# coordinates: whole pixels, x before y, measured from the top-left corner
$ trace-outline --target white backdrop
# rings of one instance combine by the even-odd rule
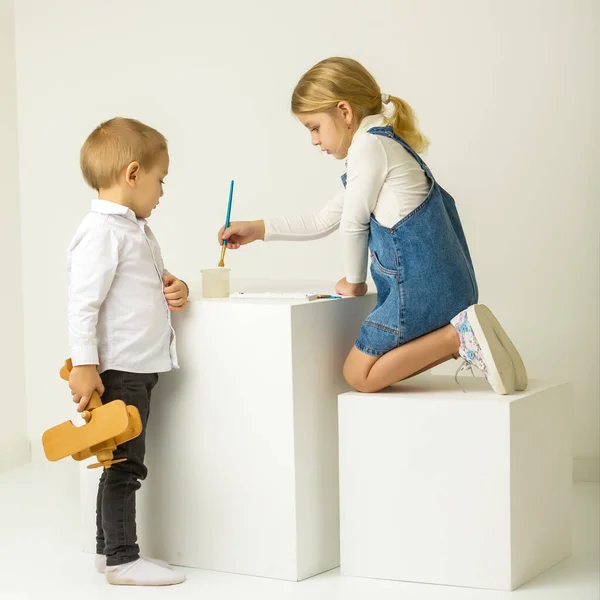
[[[65,249],[92,196],[78,172],[78,151],[85,137],[98,122],[116,115],[137,117],[162,131],[170,141],[171,165],[163,200],[152,221],[170,270],[193,282],[201,269],[216,264],[219,252],[214,237],[223,220],[230,178],[237,180],[233,219],[252,218],[317,209],[337,190],[344,164],[320,156],[289,111],[290,93],[301,74],[318,60],[331,55],[353,56],[370,69],[386,92],[402,96],[414,106],[432,145],[427,158],[442,185],[456,197],[473,254],[483,301],[491,306],[521,349],[532,376],[574,380],[576,393],[576,456],[598,457],[598,318],[598,184],[594,172],[599,154],[597,4],[594,0],[459,0],[373,0],[282,2],[196,2],[191,0],[143,1],[16,0],[16,47],[27,385],[28,433],[36,441],[43,429],[64,417],[69,394],[55,372],[67,353]],[[302,246],[257,244],[227,258],[235,276],[336,280],[344,274],[335,235],[327,240]]]
[[[23,300],[21,288],[21,247],[17,147],[17,137],[15,80],[14,36],[12,2],[0,0],[0,77],[2,93],[0,93],[0,191],[1,207],[0,230],[0,262],[4,289],[0,296],[0,313],[3,317],[2,340],[0,347],[0,379],[2,386],[0,393],[0,471],[13,467],[29,460],[29,446],[27,435],[24,383],[23,312]]]

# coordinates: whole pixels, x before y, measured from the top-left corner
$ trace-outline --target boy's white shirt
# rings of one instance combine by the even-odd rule
[[[168,274],[164,267],[159,245],[145,219],[138,219],[131,209],[106,200],[93,200],[90,212],[83,219],[68,249],[68,313],[69,341],[73,365],[97,364],[99,372],[111,369],[139,373],[160,373],[179,367],[176,350],[176,338],[171,322],[171,312],[163,292],[163,275]]]
[[[382,127],[387,124],[384,115],[373,115],[363,119],[353,138],[347,157],[347,185],[320,211],[307,215],[265,220],[265,241],[287,241],[316,239],[325,237],[339,228],[342,235],[343,250],[346,262],[346,278],[349,283],[361,283],[366,281],[368,258],[368,242],[371,214],[383,227],[392,227],[421,204],[429,195],[430,183],[419,164],[409,152],[394,140],[383,136],[369,134],[368,130],[373,127]]]

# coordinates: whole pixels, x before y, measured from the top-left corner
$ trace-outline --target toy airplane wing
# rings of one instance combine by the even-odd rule
[[[89,449],[111,438],[120,438],[135,424],[130,426],[130,421],[135,421],[135,416],[131,420],[132,411],[127,409],[132,409],[137,413],[137,417],[139,421],[139,413],[135,407],[128,407],[122,400],[115,400],[92,411],[89,422],[81,427],[76,427],[70,420],[43,432],[42,442],[47,460],[56,461]],[[139,426],[141,432],[141,420]]]
[[[116,446],[123,444],[126,442],[139,436],[142,431],[142,424],[140,415],[138,409],[130,405],[126,405],[127,411],[129,417],[127,429],[121,434],[115,437],[114,442]],[[72,454],[72,458],[76,461],[81,461],[86,460],[95,455],[91,448],[86,448],[85,450]],[[96,415],[95,411],[91,414]]]

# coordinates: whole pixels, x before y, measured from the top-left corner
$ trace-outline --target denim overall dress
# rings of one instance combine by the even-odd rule
[[[372,127],[367,133],[390,138],[403,146],[421,166],[431,185],[429,193],[423,203],[391,228],[384,227],[371,214],[369,241],[372,277],[377,289],[377,304],[363,324],[355,344],[360,351],[373,356],[380,356],[401,345],[446,325],[460,312],[478,301],[478,290],[472,262],[466,240],[453,198],[437,184],[430,170],[418,155],[389,127]],[[346,186],[346,175],[341,180]]]

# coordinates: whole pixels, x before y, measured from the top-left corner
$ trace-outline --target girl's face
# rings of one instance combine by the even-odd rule
[[[319,147],[321,151],[338,159],[346,158],[354,134],[357,128],[354,122],[351,106],[346,102],[340,102],[331,112],[302,113],[296,115],[302,124],[310,131],[312,144]]]

